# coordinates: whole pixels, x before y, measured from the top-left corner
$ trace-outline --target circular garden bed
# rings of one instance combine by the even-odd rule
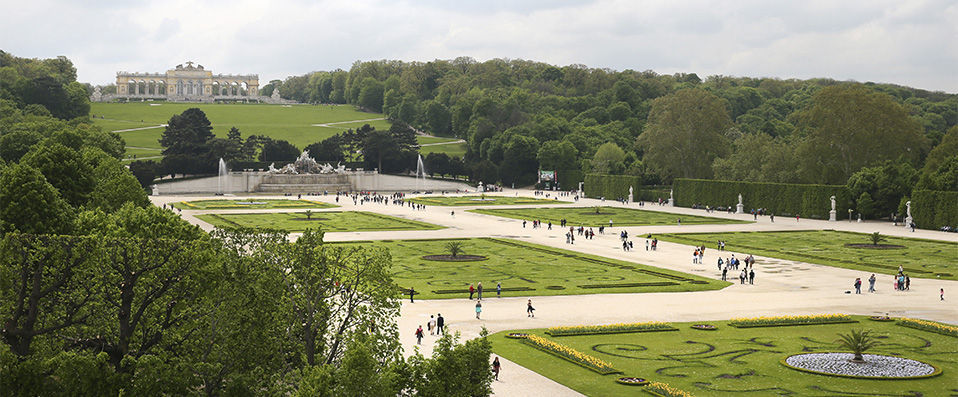
[[[888,244],[880,244],[876,245],[872,244],[864,244],[856,243],[854,244],[845,244],[845,247],[854,248],[877,249],[901,249],[906,247],[902,245]]]
[[[635,377],[620,377],[616,379],[617,383],[626,385],[639,386],[643,386],[649,384],[649,382],[647,379]]]
[[[869,319],[873,321],[886,322],[890,322],[895,320],[895,319],[888,316],[870,316]]]
[[[422,259],[434,261],[455,262],[481,261],[487,259],[487,257],[479,255],[465,255],[464,254],[455,256],[449,255],[428,255],[422,256]]]
[[[815,353],[799,354],[788,357],[781,362],[787,367],[801,371],[824,375],[855,378],[872,379],[910,379],[930,377],[940,374],[941,370],[934,366],[915,360],[891,356],[868,354],[863,355],[865,363],[855,363],[850,360],[855,356],[851,353],[834,353]]]
[[[691,328],[699,330],[703,330],[712,331],[717,330],[717,327],[713,325],[709,324],[695,324],[690,326]]]

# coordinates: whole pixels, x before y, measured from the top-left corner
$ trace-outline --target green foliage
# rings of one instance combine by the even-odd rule
[[[837,185],[789,184],[686,179],[676,179],[673,186],[676,206],[690,207],[694,204],[725,207],[737,205],[739,193],[743,196],[743,202],[746,211],[759,208],[765,208],[775,215],[798,215],[809,218],[827,219],[831,209],[830,196],[836,196],[836,210],[839,214],[847,212],[851,205],[851,197],[846,187]]]
[[[863,354],[869,350],[881,345],[879,341],[870,335],[870,331],[866,330],[856,330],[852,329],[849,334],[838,334],[839,338],[838,343],[841,348],[851,351],[854,355],[853,362],[864,362]]]
[[[128,202],[136,206],[143,207],[151,205],[142,185],[117,159],[108,158],[97,165],[93,172],[95,183],[94,188],[90,195],[89,206],[93,208],[97,208],[107,212],[115,211]]]
[[[592,172],[599,174],[616,174],[621,173],[624,169],[625,152],[614,143],[609,142],[600,146],[591,160]]]
[[[870,239],[873,245],[877,246],[880,242],[885,241],[886,237],[881,235],[880,232],[874,232],[870,235]]]
[[[94,186],[93,171],[89,164],[83,161],[79,151],[54,142],[47,142],[33,147],[31,151],[25,155],[21,161],[23,165],[37,169],[42,173],[48,182],[56,188],[67,202],[76,207],[85,204]]]
[[[928,141],[922,133],[920,124],[909,116],[908,111],[889,96],[855,84],[841,84],[821,89],[814,97],[812,106],[801,115],[801,128],[807,131],[808,136],[799,149],[799,155],[803,180],[807,182],[833,184],[844,182],[859,169],[885,160],[906,161],[916,164],[922,153],[928,150]]]
[[[409,360],[413,368],[411,372],[411,379],[412,389],[417,391],[417,395],[432,396],[487,396],[491,394],[492,373],[489,364],[492,351],[492,346],[487,337],[488,333],[483,327],[479,338],[471,339],[460,345],[458,332],[454,335],[446,333],[436,341],[431,359],[425,359],[418,354]]]
[[[856,208],[859,213],[865,218],[872,218],[875,214],[875,203],[868,192],[863,192],[858,197],[856,201]]]
[[[263,145],[260,153],[259,160],[264,162],[287,161],[293,161],[302,153],[299,149],[290,143],[284,140],[263,139]]]
[[[636,142],[645,152],[644,159],[666,177],[685,178],[707,178],[712,176],[712,164],[716,157],[724,157],[730,149],[725,133],[731,125],[727,110],[719,97],[700,89],[683,89],[653,101],[648,123]]]
[[[60,195],[56,188],[50,185],[40,171],[25,165],[15,164],[11,166],[0,168],[0,231],[5,233],[18,231],[22,233],[41,234],[57,234],[69,232],[72,228],[75,214],[73,209]]]
[[[958,208],[955,204],[958,200],[958,191],[914,190],[911,197],[912,203],[912,215],[917,226],[922,228],[935,229],[945,226],[950,226],[955,227],[958,223]]]
[[[683,224],[712,224],[735,223],[750,223],[750,221],[742,221],[730,219],[691,215],[678,216],[675,214],[657,211],[650,211],[628,208],[601,206],[590,208],[577,207],[559,208],[521,208],[481,209],[467,210],[472,212],[524,220],[538,220],[545,222],[559,223],[563,219],[567,220],[569,225],[592,227],[607,226],[610,219],[614,221],[615,226],[661,225],[675,225],[677,218],[681,218]]]
[[[464,253],[463,246],[464,244],[460,241],[450,241],[445,244],[446,249],[452,257],[456,257],[459,253]]]
[[[896,162],[888,161],[877,166],[862,168],[851,176],[847,182],[850,197],[857,197],[857,209],[866,217],[871,218],[876,216],[883,217],[896,211],[901,198],[909,195],[913,187],[918,180],[918,173],[908,162]],[[863,203],[861,199],[866,192],[868,197],[868,202]]]

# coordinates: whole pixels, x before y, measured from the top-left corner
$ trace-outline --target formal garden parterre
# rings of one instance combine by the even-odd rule
[[[645,379],[672,389],[672,395],[752,395],[756,396],[773,395],[814,396],[827,395],[920,396],[952,394],[958,392],[958,354],[958,340],[955,336],[901,326],[896,322],[870,322],[866,316],[824,315],[820,316],[782,316],[794,319],[800,326],[790,327],[772,320],[767,323],[777,325],[772,329],[761,327],[740,328],[731,326],[732,321],[709,321],[717,327],[715,331],[701,332],[689,327],[703,322],[670,323],[669,332],[630,332],[556,337],[549,335],[546,329],[529,329],[505,331],[492,336],[494,353],[589,396],[621,395],[635,394],[633,387],[616,381],[624,376]],[[867,329],[880,344],[868,352],[895,362],[910,359],[933,366],[935,370],[929,377],[909,379],[866,379],[817,374],[789,368],[782,362],[788,357],[811,353],[820,354],[844,351],[837,342],[839,335],[858,329]],[[529,338],[559,345],[561,350],[577,352],[579,356],[573,360],[565,355],[547,354],[528,343]],[[807,324],[807,320],[817,318],[828,321],[837,316],[847,316],[848,323]],[[505,338],[508,333],[529,334],[525,339]],[[602,372],[588,367],[590,362],[604,363]]]
[[[810,231],[738,232],[703,233],[673,233],[655,235],[661,240],[693,245],[705,245],[713,248],[718,240],[726,242],[726,250],[770,257],[845,268],[880,274],[897,274],[899,265],[903,267],[903,272],[913,278],[936,278],[952,280],[958,279],[958,242],[954,242],[887,236],[883,244],[904,246],[899,249],[880,249],[868,248],[871,236],[867,234],[832,230]],[[863,248],[847,246],[845,244],[864,244]]]
[[[682,225],[703,224],[740,224],[753,222],[702,216],[686,215],[636,209],[605,206],[598,207],[530,208],[486,209],[475,209],[467,211],[482,214],[524,220],[539,220],[544,223],[551,222],[556,225],[564,218],[567,222],[567,226],[579,226],[592,227],[609,226],[609,221],[613,220],[613,226],[675,225],[681,221]]]
[[[203,214],[196,217],[219,228],[246,228],[279,230],[290,232],[300,232],[309,229],[321,229],[325,232],[387,231],[422,230],[435,230],[445,228],[442,226],[370,212],[358,211],[308,211],[304,212],[217,214]]]
[[[242,198],[236,199],[223,199],[184,201],[172,203],[173,207],[184,210],[208,210],[231,209],[286,209],[313,208],[318,209],[339,207],[338,206],[324,202],[305,199],[298,199],[294,200],[280,199]]]
[[[669,270],[508,239],[484,238],[467,239],[393,240],[347,242],[332,244],[348,246],[370,246],[387,249],[393,258],[393,277],[397,284],[404,289],[413,288],[420,299],[443,299],[468,297],[468,286],[482,282],[484,290],[483,298],[495,297],[497,281],[501,283],[504,296],[537,296],[617,293],[697,291],[721,289],[727,286],[727,282]],[[446,254],[446,244],[451,241],[462,242],[462,254],[485,256],[486,260],[468,261],[440,261],[424,259],[425,255]]]

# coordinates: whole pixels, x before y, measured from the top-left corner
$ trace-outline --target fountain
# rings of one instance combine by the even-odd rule
[[[221,158],[219,159],[218,182],[218,194],[221,195],[228,193],[230,191],[229,186],[229,179],[228,170],[225,161]]]
[[[421,154],[418,156],[416,174],[417,183],[417,187],[420,191],[424,190],[426,172]]]

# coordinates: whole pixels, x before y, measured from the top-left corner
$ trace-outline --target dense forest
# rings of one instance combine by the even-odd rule
[[[262,89],[266,94],[277,88],[283,97],[309,103],[346,103],[386,114],[388,118],[440,136],[460,137],[469,143],[463,166],[477,179],[520,185],[534,183],[538,169],[641,176],[644,184],[669,184],[674,177],[792,183],[852,184],[856,193],[887,197],[876,214],[898,207],[899,191],[912,189],[958,190],[958,95],[886,84],[845,82],[823,79],[807,80],[713,76],[702,79],[695,74],[660,75],[650,71],[617,71],[574,65],[560,67],[533,61],[493,59],[482,63],[469,58],[428,62],[377,61],[357,62],[347,71],[318,72],[272,81]],[[443,169],[439,156],[427,160],[427,169]]]
[[[285,233],[245,230],[223,230],[209,235],[169,210],[151,205],[141,184],[121,162],[125,144],[119,135],[102,131],[89,120],[89,101],[70,61],[64,58],[42,60],[18,58],[0,51],[0,333],[0,396],[151,396],[155,395],[306,396],[489,395],[492,375],[488,365],[492,345],[483,337],[459,344],[457,334],[440,337],[431,357],[402,355],[397,320],[401,287],[392,282],[390,253],[378,248],[341,248],[324,243],[322,232],[309,231],[292,243]],[[185,122],[205,119],[193,111],[180,116]]]

